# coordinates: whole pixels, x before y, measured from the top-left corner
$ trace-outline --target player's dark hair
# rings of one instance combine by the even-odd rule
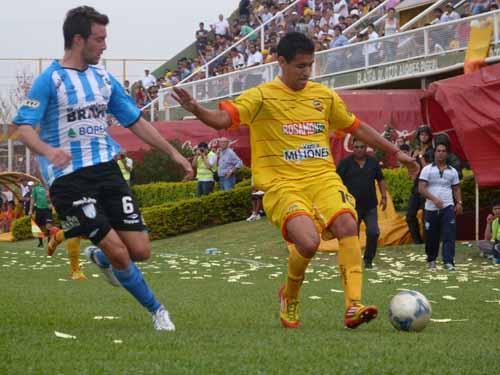
[[[434,160],[434,149],[432,148],[428,148],[424,154],[423,157],[426,163],[432,163]]]
[[[88,6],[79,6],[81,7],[74,8],[68,11],[63,25],[64,45],[64,49],[70,49],[72,45],[74,36],[78,34],[82,36],[86,40],[90,36],[92,23],[95,23],[106,26],[109,22],[109,18],[105,15],[98,12],[93,8]]]
[[[403,145],[399,146],[399,148],[401,151],[405,151],[410,152],[410,147],[409,145],[405,143],[406,144],[401,144]]]
[[[281,56],[288,62],[291,62],[295,57],[298,53],[310,55],[314,54],[314,42],[304,34],[299,32],[290,32],[285,35],[279,42],[277,47],[277,51],[278,57]]]
[[[446,152],[449,152],[449,147],[450,147],[449,143],[441,141],[437,141],[435,145],[435,149],[433,150],[436,150],[438,146],[444,146],[446,150]]]
[[[500,207],[500,198],[495,198],[497,199],[493,199],[492,202],[492,207]]]
[[[434,137],[434,141],[436,145],[439,144],[447,145],[449,150],[450,144],[450,140],[447,134],[441,133],[442,134],[438,134]]]

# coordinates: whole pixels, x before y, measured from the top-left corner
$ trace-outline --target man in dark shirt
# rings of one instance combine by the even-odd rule
[[[374,182],[377,181],[381,195],[381,206],[384,211],[387,204],[386,190],[387,191],[382,172],[379,164],[375,158],[367,155],[367,147],[365,143],[357,139],[353,139],[353,155],[345,158],[340,162],[337,168],[337,172],[350,192],[356,200],[356,209],[358,217],[358,227],[362,220],[366,226],[366,246],[364,254],[364,260],[365,268],[372,268],[372,262],[376,253],[378,237],[380,233],[378,225],[377,214],[377,204],[378,204]]]

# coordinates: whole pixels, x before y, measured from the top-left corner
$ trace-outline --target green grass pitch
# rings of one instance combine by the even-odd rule
[[[426,272],[423,246],[380,248],[375,261],[376,269],[364,272],[364,302],[379,305],[379,319],[352,331],[342,328],[343,299],[335,254],[319,254],[312,262],[302,289],[301,308],[302,326],[296,330],[284,330],[279,324],[277,291],[286,273],[286,249],[278,231],[264,220],[253,223],[239,222],[154,242],[152,260],[140,266],[154,291],[169,310],[177,328],[176,332],[154,332],[149,315],[122,289],[109,286],[93,267],[81,257],[88,281],[70,281],[67,254],[61,247],[52,259],[35,247],[36,240],[0,244],[0,374],[26,375],[107,374],[464,374],[500,374],[500,267],[479,258],[476,249],[457,243],[457,272],[450,273],[441,269],[433,273]],[[387,318],[389,299],[400,289],[414,289],[423,293],[432,303],[433,319],[422,333],[405,333],[394,331]],[[217,254],[205,255],[205,248],[219,248]],[[56,337],[55,331],[71,335],[77,339]]]

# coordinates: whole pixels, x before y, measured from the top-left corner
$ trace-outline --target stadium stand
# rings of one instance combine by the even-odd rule
[[[186,50],[187,54],[159,67],[154,73],[158,80],[156,85],[146,89],[140,81],[132,86],[132,95],[136,100],[138,106],[148,109],[159,91],[179,83],[191,82],[221,75],[276,61],[276,46],[281,36],[290,31],[304,32],[314,40],[317,52],[325,51],[364,41],[371,41],[406,30],[412,30],[420,27],[448,22],[471,15],[474,2],[468,3],[463,0],[441,0],[429,2],[424,0],[347,0],[299,0],[295,1],[279,0],[255,0],[250,2],[241,1],[239,9],[226,20],[223,15],[219,15],[218,20],[206,28],[203,22],[195,32],[195,42]],[[396,49],[404,42],[387,41],[369,43],[361,48],[353,49],[347,57],[339,52],[334,60],[331,56],[327,71],[363,66],[366,55],[371,65],[392,60],[396,55]],[[241,84],[235,83],[232,91],[236,92],[259,83],[266,77],[259,74],[248,74],[246,81]],[[497,2],[491,1],[483,11],[498,9]],[[438,48],[448,41],[443,39],[441,43],[434,41],[433,46]],[[226,91],[231,90],[226,86],[219,90]],[[259,32],[259,27],[263,25],[264,32]],[[201,91],[199,97],[204,95]]]

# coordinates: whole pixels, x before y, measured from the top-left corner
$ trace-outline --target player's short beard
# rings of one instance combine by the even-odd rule
[[[86,51],[86,49],[83,49],[82,54],[83,59],[86,64],[91,65],[97,65],[99,62],[100,57],[92,57],[91,54]]]

